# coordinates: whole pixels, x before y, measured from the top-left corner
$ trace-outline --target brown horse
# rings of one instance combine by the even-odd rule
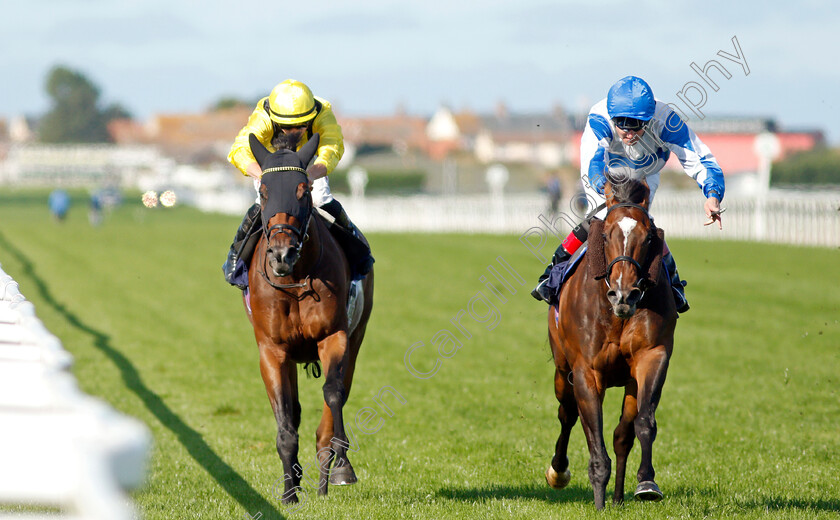
[[[566,282],[560,294],[558,306],[550,308],[548,321],[550,343],[556,368],[554,380],[561,430],[546,478],[549,485],[557,489],[565,487],[571,479],[567,451],[570,433],[579,415],[590,452],[589,477],[593,489],[596,508],[604,508],[606,488],[611,472],[611,462],[604,442],[602,405],[606,388],[624,386],[624,396],[619,424],[614,432],[613,444],[617,460],[614,504],[623,503],[626,459],[637,436],[642,450],[635,497],[640,500],[660,500],[663,495],[654,481],[652,447],[657,431],[655,416],[672,351],[677,312],[666,272],[660,269],[664,241],[648,213],[649,189],[643,181],[609,179],[605,191],[608,211],[604,221],[592,220],[586,257]]]
[[[285,489],[282,498],[283,503],[297,502],[301,479],[301,468],[298,461],[298,430],[301,418],[301,410],[298,397],[297,364],[321,362],[325,376],[323,414],[316,432],[316,449],[320,467],[318,494],[327,494],[328,483],[339,485],[356,483],[356,476],[347,456],[348,443],[343,420],[343,407],[349,395],[356,361],[373,304],[373,271],[362,280],[352,313],[349,317],[348,301],[352,280],[348,261],[324,220],[313,208],[305,168],[317,150],[319,135],[315,134],[299,152],[281,149],[272,154],[251,134],[251,148],[263,171],[260,192],[262,232],[250,264],[249,289],[243,296],[259,349],[261,373],[278,427],[276,446],[284,468]]]

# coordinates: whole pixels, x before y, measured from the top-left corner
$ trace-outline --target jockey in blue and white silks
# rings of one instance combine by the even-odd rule
[[[669,105],[655,99],[651,88],[643,79],[627,75],[611,87],[606,98],[594,105],[590,111],[581,140],[581,177],[590,212],[605,203],[603,191],[608,171],[645,179],[650,189],[651,203],[659,184],[659,173],[673,152],[686,173],[697,182],[706,198],[704,210],[709,220],[721,226],[720,205],[725,189],[723,172],[709,149],[683,121]],[[584,222],[575,228],[558,248],[532,294],[535,298],[552,303],[559,292],[565,266],[574,251],[586,240],[588,223]],[[664,258],[675,292],[675,296],[678,312],[685,312],[689,307],[684,295],[684,283],[680,281],[672,256],[668,252]],[[607,208],[602,207],[593,215],[603,219]]]
[[[610,91],[610,95],[592,107],[581,140],[581,178],[591,209],[604,202],[603,190],[607,170],[629,172],[632,177],[645,179],[650,189],[651,203],[659,184],[659,173],[673,153],[678,159],[686,174],[696,181],[707,198],[714,197],[720,202],[724,193],[724,181],[721,169],[710,150],[682,120],[676,112],[667,104],[654,98],[647,83],[639,78],[629,77],[616,84]],[[625,134],[633,129],[616,127],[616,120],[623,124],[628,118],[646,122],[641,129],[635,131],[635,139],[624,139],[618,134]],[[601,210],[596,216],[602,219],[606,210]]]

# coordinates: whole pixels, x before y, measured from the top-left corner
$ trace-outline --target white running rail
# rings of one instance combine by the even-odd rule
[[[21,294],[17,282],[0,268],[0,520],[25,519],[126,520],[138,517],[136,509],[124,491],[138,488],[145,480],[147,459],[151,446],[151,437],[147,428],[138,420],[122,415],[103,402],[81,392],[69,369],[73,358],[35,315],[34,305]]]

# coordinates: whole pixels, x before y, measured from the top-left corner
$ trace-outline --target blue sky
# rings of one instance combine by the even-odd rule
[[[250,99],[267,93],[278,81],[291,77],[307,82],[317,94],[333,102],[340,115],[391,114],[399,105],[412,114],[429,115],[441,104],[485,113],[503,101],[511,112],[546,111],[559,104],[570,110],[582,110],[604,96],[612,82],[630,73],[646,78],[659,98],[681,107],[692,120],[697,118],[676,95],[691,81],[703,87],[706,94],[704,116],[774,116],[785,129],[816,128],[824,130],[831,143],[840,145],[840,133],[833,127],[840,117],[840,68],[836,60],[840,47],[840,3],[825,1],[771,2],[706,0],[702,2],[612,1],[573,2],[518,0],[392,2],[381,0],[298,2],[139,0],[131,3],[106,0],[32,0],[4,3],[0,50],[0,117],[41,114],[50,108],[43,84],[50,68],[59,63],[80,71],[101,88],[103,102],[119,102],[142,120],[155,113],[198,112],[225,95]],[[716,92],[691,69],[692,61],[701,67],[714,58],[732,75],[728,80],[716,70],[709,73],[719,88]],[[735,55],[732,38],[736,37],[749,70],[718,55],[719,50]],[[696,88],[685,93],[695,101],[702,95]]]

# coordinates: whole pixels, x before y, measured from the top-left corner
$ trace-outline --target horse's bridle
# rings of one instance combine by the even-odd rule
[[[620,255],[613,259],[608,265],[606,271],[606,275],[604,278],[607,287],[611,289],[609,282],[613,266],[619,262],[624,261],[630,262],[636,268],[638,277],[633,286],[640,288],[643,278],[641,275],[643,269],[641,265],[637,260],[630,256],[624,255]],[[621,207],[630,207],[638,209],[642,211],[651,224],[648,234],[648,236],[655,232],[655,226],[653,226],[652,221],[647,209],[643,206],[638,204],[626,202],[622,202],[614,205],[609,208],[604,218],[605,221],[610,212]]]

